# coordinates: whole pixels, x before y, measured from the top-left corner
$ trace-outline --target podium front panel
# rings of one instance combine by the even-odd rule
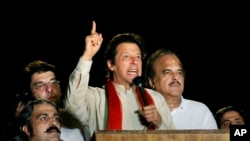
[[[98,141],[229,141],[230,139],[230,131],[228,130],[128,130],[116,131],[118,130],[111,131],[103,130],[99,130],[95,132],[95,140]]]

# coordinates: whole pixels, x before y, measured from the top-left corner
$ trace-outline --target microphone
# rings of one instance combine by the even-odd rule
[[[147,100],[146,95],[145,95],[143,86],[142,82],[142,78],[139,76],[138,76],[133,79],[133,83],[137,86],[138,86],[138,87],[140,91],[140,93],[141,95],[145,106],[149,105],[148,101]]]
[[[144,92],[143,83],[142,82],[142,78],[139,76],[138,76],[133,79],[133,83],[137,86],[138,86],[139,90],[143,100],[145,106],[148,106],[149,104],[148,99],[147,101],[146,94]],[[152,122],[149,122],[147,126],[148,129],[152,130],[153,129],[154,131],[155,128]]]

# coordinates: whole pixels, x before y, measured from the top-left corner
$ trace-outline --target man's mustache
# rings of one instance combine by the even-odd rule
[[[181,86],[181,83],[180,82],[176,80],[177,81],[173,81],[168,85],[176,85],[177,84]]]
[[[52,126],[48,128],[45,132],[50,132],[51,130],[55,130],[59,133],[61,133],[61,132],[56,126]]]

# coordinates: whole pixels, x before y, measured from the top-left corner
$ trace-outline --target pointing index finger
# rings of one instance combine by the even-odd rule
[[[92,21],[92,25],[91,34],[95,34],[96,32],[96,25],[95,21]]]

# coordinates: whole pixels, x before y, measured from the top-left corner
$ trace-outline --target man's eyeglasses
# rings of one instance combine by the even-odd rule
[[[59,86],[60,82],[61,81],[55,80],[51,80],[48,82],[43,82],[35,83],[33,86],[34,89],[37,90],[42,91],[49,86],[51,87],[55,87]]]

